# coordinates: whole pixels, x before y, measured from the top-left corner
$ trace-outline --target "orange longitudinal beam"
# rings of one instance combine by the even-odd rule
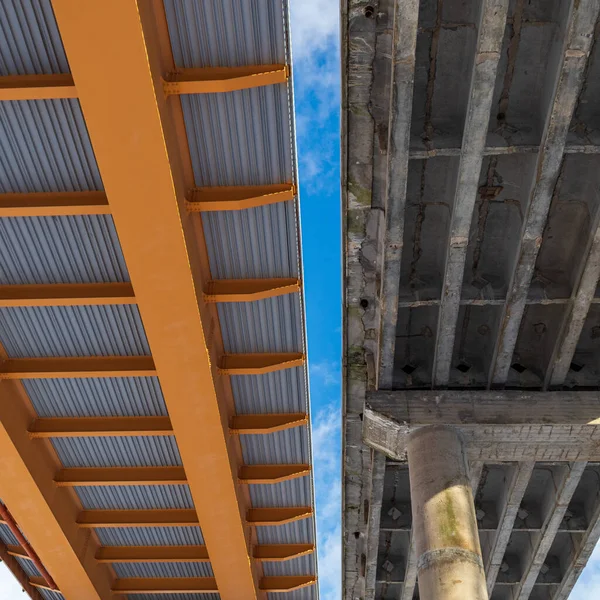
[[[9,75],[0,77],[0,101],[29,100],[39,100],[69,98],[75,98],[77,94],[71,74],[43,74],[41,75]]]
[[[13,379],[75,378],[131,377],[156,376],[156,371],[152,357],[142,356],[115,356],[111,357],[80,357],[58,358],[18,358],[5,360],[0,362],[0,380]]]
[[[253,65],[238,67],[220,67],[189,69],[180,69],[166,75],[163,84],[164,92],[168,95],[217,93],[228,92],[244,89],[277,84],[286,82],[289,76],[289,70],[286,65],[275,64],[271,65]]]
[[[223,375],[259,375],[295,367],[302,366],[305,361],[304,355],[300,353],[274,353],[252,354],[227,354],[220,358],[219,373]]]
[[[55,477],[55,484],[60,487],[103,486],[162,485],[182,485],[187,483],[185,472],[182,467],[77,467],[61,469]]]
[[[243,435],[254,434],[252,435],[268,434],[305,425],[309,422],[307,413],[281,413],[279,414],[262,414],[238,415],[233,417],[230,424],[230,432],[234,434]]]
[[[260,508],[253,508],[249,509],[246,519],[247,523],[253,526],[277,526],[313,517],[313,507],[305,506],[303,507]]]
[[[232,186],[195,188],[189,192],[189,199],[185,205],[188,212],[237,211],[293,200],[296,193],[293,184],[274,184],[259,186]]]
[[[146,436],[160,436],[173,435],[172,426],[168,417],[74,417],[67,418],[62,417],[58,418],[36,418],[28,429],[30,438],[85,437]]]
[[[240,468],[239,477],[240,482],[246,484],[274,484],[309,475],[311,470],[310,464],[277,464],[275,465],[245,465]]]
[[[76,523],[79,528],[119,528],[142,527],[197,527],[199,523],[196,511],[192,509],[145,509],[143,510],[86,510],[79,513]]]
[[[217,302],[221,303],[228,302],[247,302],[265,299],[287,294],[295,293],[300,290],[300,280],[292,278],[274,278],[272,279],[245,279],[215,280],[208,282],[204,295],[205,302]]]
[[[59,466],[54,455],[29,438],[27,431],[34,415],[20,383],[15,381],[0,381],[0,482],[0,496],[41,561],[66,598],[87,598],[95,600],[104,600],[110,596],[111,572],[103,565],[99,565],[93,558],[98,541],[82,536],[76,521],[80,508],[69,490],[57,488],[53,480]]]
[[[36,284],[14,285],[0,285],[0,307],[67,306],[85,305],[134,304],[135,298],[132,286],[128,283],[94,283],[92,284]]]
[[[184,466],[221,599],[225,600],[254,599],[259,596],[257,574],[249,553],[246,524],[239,503],[244,497],[237,481],[237,459],[228,429],[228,406],[220,390],[224,387],[214,367],[216,360],[208,335],[214,328],[203,300],[202,265],[195,222],[188,214],[185,203],[191,185],[181,153],[181,136],[174,118],[174,98],[166,98],[163,85],[166,69],[157,27],[157,7],[164,11],[161,2],[109,0],[73,4],[71,0],[53,0],[54,10],[121,245]],[[127,77],[120,78],[115,86],[115,65],[120,65],[127,56]]]
[[[110,210],[105,193],[98,191],[88,191],[84,192],[68,192],[6,193],[0,194],[0,217],[35,217],[86,215],[95,215],[110,214]]]

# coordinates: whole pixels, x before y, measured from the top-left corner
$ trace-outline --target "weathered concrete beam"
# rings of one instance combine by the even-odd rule
[[[586,257],[582,264],[567,311],[554,347],[546,374],[544,387],[563,385],[568,372],[587,316],[594,296],[600,275],[600,210],[597,209],[587,246]]]
[[[379,389],[391,389],[392,385],[395,347],[401,262],[404,230],[404,220],[408,174],[408,164],[414,80],[415,74],[415,56],[419,10],[419,0],[396,0],[394,16],[392,95],[390,106],[390,115],[387,170],[386,225],[381,302],[381,321],[380,358],[378,384]]]
[[[561,583],[555,593],[553,600],[567,600],[577,580],[587,563],[596,545],[600,538],[600,503],[596,502],[596,507],[590,521],[588,529],[579,543],[575,554],[562,579]]]
[[[573,0],[568,4],[569,12],[565,23],[566,31],[562,53],[559,58],[556,78],[546,118],[544,131],[528,205],[522,228],[520,240],[506,303],[503,310],[489,374],[489,386],[501,386],[505,384],[512,359],[525,306],[527,295],[539,249],[554,189],[560,172],[567,135],[582,84],[600,7],[599,0]]]
[[[443,387],[448,384],[461,296],[464,270],[473,211],[478,192],[480,175],[499,60],[502,46],[509,0],[482,0],[477,41],[472,71],[470,91],[462,143],[457,184],[454,199],[446,258],[442,298],[438,320],[437,338],[433,366],[433,387]]]
[[[500,156],[516,154],[538,154],[540,149],[538,145],[509,145],[507,146],[486,146],[482,151],[483,156]],[[461,156],[462,147],[441,147],[428,150],[421,150],[413,149],[409,151],[409,160],[423,160],[436,157],[456,157]],[[577,143],[567,144],[564,148],[564,154],[600,154],[600,145],[581,143]]]
[[[487,592],[491,596],[498,574],[512,531],[515,519],[535,465],[533,461],[516,463],[511,479],[501,493],[505,496],[503,508],[499,516],[499,526],[496,532],[486,563]]]
[[[501,297],[493,298],[483,296],[479,298],[461,298],[460,302],[460,306],[504,306],[506,299]],[[535,297],[530,295],[526,301],[526,306],[541,305],[547,306],[552,305],[564,305],[572,303],[575,299],[571,298],[559,298]],[[399,308],[416,308],[430,306],[437,306],[442,303],[439,299],[427,300],[401,301],[398,304]],[[600,297],[593,297],[589,299],[589,304],[600,304]]]
[[[557,488],[554,499],[554,505],[544,522],[541,535],[530,535],[532,546],[531,561],[523,570],[523,576],[519,584],[515,588],[513,595],[514,600],[527,600],[536,581],[541,568],[553,542],[568,505],[586,466],[586,462],[580,461],[571,463],[566,467],[565,472]]]
[[[386,462],[386,456],[378,452],[374,452],[371,470],[372,474],[368,518],[367,541],[366,566],[365,587],[365,600],[374,600],[376,591],[376,578],[378,563],[378,554],[379,546],[381,509],[382,505]]]
[[[466,439],[469,458],[475,461],[553,461],[600,460],[600,392],[581,392],[459,391],[377,391],[369,394],[363,415],[362,432],[364,443],[396,460],[405,460],[408,435],[414,430],[427,425],[449,424],[459,426]]]

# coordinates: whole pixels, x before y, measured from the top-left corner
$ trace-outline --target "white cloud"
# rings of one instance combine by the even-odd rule
[[[328,361],[321,361],[323,362],[310,363],[310,377],[318,381],[318,383],[327,386],[331,386],[339,383],[340,379],[340,368],[339,363]]]
[[[591,556],[583,572],[569,597],[569,600],[590,600],[594,598],[600,598],[600,544],[598,544]]]
[[[0,563],[0,598],[3,600],[23,600],[24,595],[20,585],[4,563]]]
[[[339,600],[341,593],[341,471],[340,463],[341,445],[341,412],[338,403],[331,403],[327,408],[319,412],[313,419],[313,428],[312,437],[314,454],[319,564],[319,582],[322,600]]]
[[[326,49],[332,44],[337,44],[339,39],[339,0],[291,0],[292,42],[292,49],[295,60],[310,58],[315,51],[322,51]]]

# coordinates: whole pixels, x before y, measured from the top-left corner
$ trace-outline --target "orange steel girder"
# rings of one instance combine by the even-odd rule
[[[113,577],[108,569],[95,561],[94,555],[99,544],[78,526],[76,520],[80,510],[69,489],[58,489],[53,481],[58,465],[55,457],[47,449],[45,440],[30,440],[27,430],[35,414],[20,383],[15,381],[0,381],[0,495],[24,534],[65,597],[89,600],[108,600]]]
[[[219,327],[215,311],[209,311],[203,297],[203,283],[208,281],[199,243],[197,217],[186,212],[186,190],[192,188],[182,151],[183,127],[172,104],[178,98],[166,98],[163,87],[165,57],[161,53],[164,44],[156,10],[163,10],[162,3],[109,0],[73,4],[70,0],[52,0],[55,13],[102,178],[131,278],[161,385],[222,600],[263,598],[259,589],[260,567],[251,558],[251,530],[244,518],[248,508],[247,494],[237,481],[239,441],[229,433],[230,406],[222,391],[227,388],[215,366],[218,362],[214,343]],[[303,357],[294,356],[290,364],[281,365],[278,356],[267,368],[287,368],[303,363]],[[115,71],[127,56],[127,76],[115,83]],[[210,481],[210,495],[205,485]]]

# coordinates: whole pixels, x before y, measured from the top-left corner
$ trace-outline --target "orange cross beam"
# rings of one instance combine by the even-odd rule
[[[146,509],[142,510],[85,510],[80,512],[77,518],[77,525],[81,528],[121,528],[144,527],[197,527],[199,523],[196,511],[192,509]]]
[[[248,209],[286,201],[293,200],[296,194],[295,186],[291,184],[275,184],[259,186],[234,186],[195,188],[191,190],[185,205],[188,212],[206,212],[240,210]]]
[[[152,357],[146,356],[113,356],[109,357],[79,357],[57,358],[10,358],[0,362],[0,380],[20,379],[69,378],[135,377],[150,376],[156,376],[156,371]]]
[[[94,283],[90,284],[37,284],[15,285],[0,285],[0,307],[65,306],[135,304],[135,299],[132,286],[128,283]]]
[[[100,547],[96,553],[96,560],[101,563],[137,563],[160,562],[209,562],[209,557],[206,545],[198,546],[124,546]],[[259,545],[254,548],[253,557],[264,562],[277,562],[291,560],[314,552],[314,544],[281,544],[279,545]],[[22,558],[28,558],[13,548],[9,546],[9,553]]]
[[[219,591],[214,578],[193,577],[195,578],[125,578],[116,580],[111,591],[116,595],[135,594],[197,593],[207,593]],[[262,577],[260,584],[260,590],[267,592],[288,592],[316,584],[316,576],[294,576]]]
[[[193,94],[220,93],[284,83],[288,80],[289,70],[286,65],[275,64],[273,65],[256,65],[237,67],[221,67],[178,69],[166,75],[163,81],[163,88],[166,95]]]
[[[76,417],[36,418],[28,429],[29,435],[32,439],[44,438],[77,437],[164,436],[173,434],[172,426],[169,417],[141,417]]]
[[[305,361],[304,355],[300,353],[257,353],[253,354],[250,353],[246,354],[227,354],[220,358],[219,373],[222,375],[259,375],[295,367],[302,366]]]
[[[275,278],[267,279],[215,280],[208,282],[204,294],[204,299],[207,303],[220,302],[218,303],[231,302],[247,302],[265,299],[287,294],[295,293],[300,290],[300,280],[292,278]]]
[[[39,100],[69,98],[75,98],[77,95],[71,74],[44,74],[42,75],[10,75],[0,77],[0,101],[29,100]]]
[[[283,507],[279,508],[249,508],[246,520],[249,525],[256,526],[276,526],[290,523],[313,517],[313,511],[312,507]]]
[[[280,414],[263,414],[241,415],[234,416],[231,420],[230,427],[230,432],[237,435],[260,434],[268,434],[305,425],[309,422],[307,413],[282,413]]]
[[[249,484],[274,484],[310,475],[311,469],[309,464],[277,464],[275,465],[248,465],[240,467],[239,476],[240,483]]]
[[[105,193],[100,191],[87,191],[83,192],[47,192],[25,193],[0,193],[0,217],[36,217],[110,214],[110,210]]]

